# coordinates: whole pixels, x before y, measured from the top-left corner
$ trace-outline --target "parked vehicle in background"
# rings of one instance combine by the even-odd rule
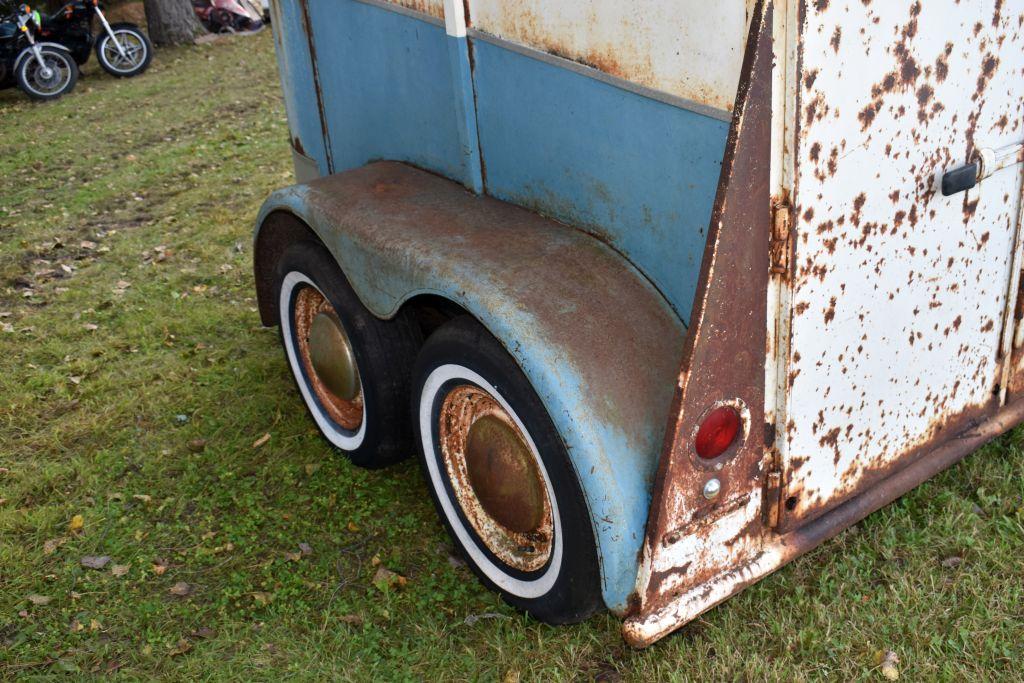
[[[263,28],[263,13],[259,7],[250,0],[193,0],[192,4],[196,15],[208,30],[214,33],[253,31]]]
[[[132,77],[143,73],[149,66],[152,60],[153,48],[148,38],[137,25],[125,22],[108,23],[100,0],[76,0],[67,4],[51,15],[42,17],[40,35],[47,40],[61,44],[71,53],[78,65],[84,65],[93,49],[102,68],[114,77]],[[94,36],[93,20],[98,18],[101,30]]]
[[[898,497],[1024,419],[1024,238],[1021,224],[1024,130],[1024,3],[998,0],[635,0],[276,0],[274,26],[298,184],[275,192],[261,210],[255,240],[255,278],[262,321],[280,327],[285,355],[306,406],[325,438],[359,467],[382,467],[416,450],[439,515],[472,570],[510,603],[549,623],[575,622],[602,606],[624,617],[623,635],[634,647],[650,644]]]
[[[39,100],[52,100],[60,97],[74,89],[78,76],[77,65],[71,53],[61,45],[39,40],[39,25],[42,19],[40,13],[31,9],[28,5],[21,5],[14,14],[0,18],[0,87],[10,87],[16,84],[31,98]]]

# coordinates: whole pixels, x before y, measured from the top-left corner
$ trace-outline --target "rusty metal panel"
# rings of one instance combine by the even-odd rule
[[[636,610],[624,627],[625,638],[634,645],[647,645],[723,599],[760,570],[751,567],[776,566],[779,554],[762,549],[763,480],[770,464],[765,456],[764,406],[769,234],[772,41],[771,9],[759,10],[751,25],[751,37],[704,257],[699,285],[663,455],[658,472],[638,582]],[[697,456],[696,431],[706,416],[725,405],[735,409],[741,418],[742,432],[730,448],[711,460]]]
[[[1024,13],[1020,4],[989,0],[851,2],[821,0],[803,3],[799,39],[799,80],[796,93],[793,204],[794,243],[790,302],[790,340],[782,391],[786,398],[779,425],[785,477],[784,529],[817,516],[994,408],[1000,379],[1000,337],[1004,321],[1020,198],[1020,165],[1010,165],[965,193],[944,197],[938,188],[942,173],[970,161],[981,148],[1002,148],[1024,137]]]
[[[578,62],[639,85],[722,110],[731,111],[743,56],[746,31],[753,0],[726,0],[710,3],[703,0],[638,0],[634,2],[600,0],[584,3],[561,0],[468,0],[470,25],[475,29],[503,39]]]

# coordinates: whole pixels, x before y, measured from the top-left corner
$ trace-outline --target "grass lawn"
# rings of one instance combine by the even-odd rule
[[[616,618],[602,614],[576,627],[549,628],[513,611],[481,586],[453,555],[414,460],[379,473],[356,469],[325,446],[295,391],[274,331],[260,328],[253,295],[250,238],[255,213],[268,192],[291,182],[290,156],[270,33],[159,53],[151,71],[136,80],[117,81],[90,62],[75,93],[52,105],[36,106],[15,90],[0,92],[0,574],[0,678],[117,673],[130,679],[270,680],[339,678],[361,680],[883,680],[879,654],[895,651],[901,676],[912,681],[1024,678],[1024,466],[1020,431],[1005,437],[648,650],[632,651],[621,642]],[[404,588],[373,581],[380,566],[408,577]]]

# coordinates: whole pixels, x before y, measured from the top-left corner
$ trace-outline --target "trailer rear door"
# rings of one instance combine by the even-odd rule
[[[1010,148],[1024,137],[1024,36],[1019,5],[991,0],[931,0],[924,2],[807,2],[799,44],[792,196],[794,234],[788,358],[778,393],[784,397],[780,444],[784,461],[783,530],[808,521],[889,472],[896,464],[970,424],[1000,401],[1003,358],[1000,343],[1010,306],[1021,198],[1021,165],[1012,163],[971,189],[945,198],[939,190],[943,173],[967,163],[981,150]]]

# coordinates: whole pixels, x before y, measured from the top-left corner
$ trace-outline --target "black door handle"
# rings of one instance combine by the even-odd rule
[[[975,162],[947,172],[942,176],[941,188],[943,196],[950,196],[973,188],[977,185],[979,172],[979,164]]]

